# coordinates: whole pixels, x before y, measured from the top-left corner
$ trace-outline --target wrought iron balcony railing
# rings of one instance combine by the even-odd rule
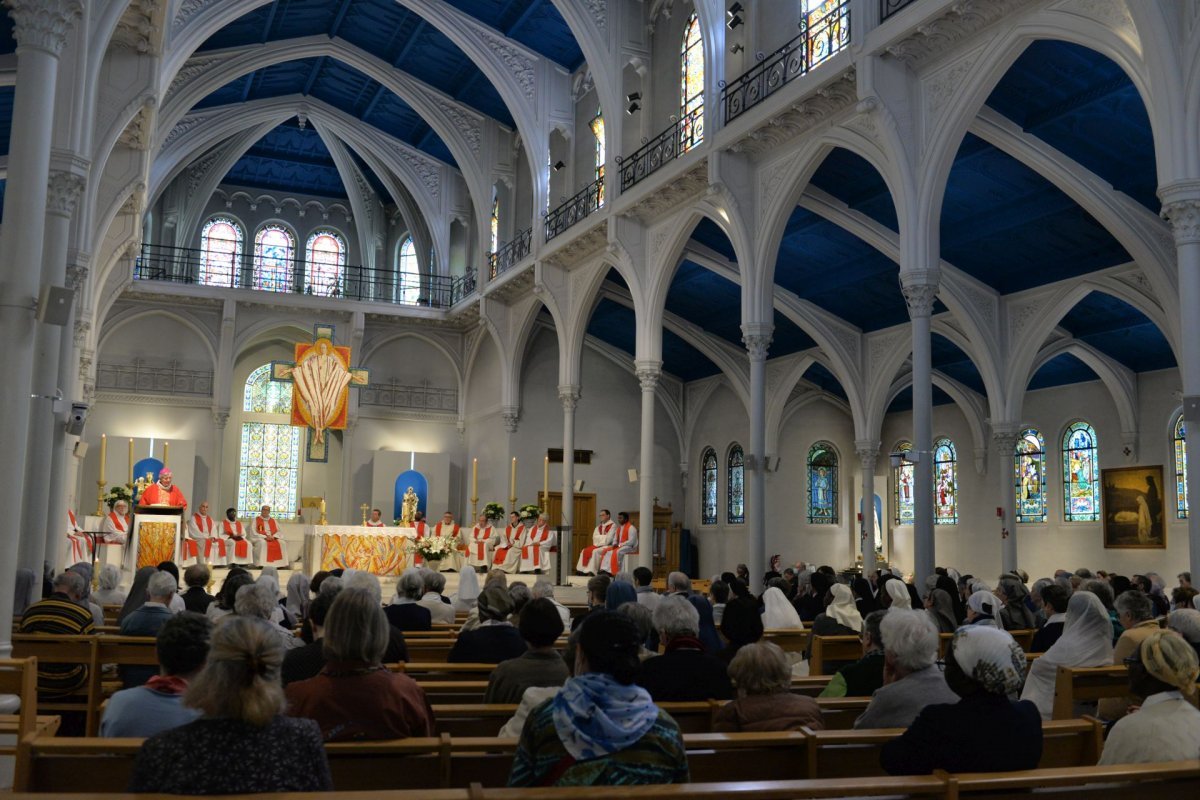
[[[884,21],[904,8],[912,4],[916,0],[880,0],[880,21]]]
[[[146,394],[210,396],[213,390],[213,371],[181,369],[175,359],[165,363],[153,364],[140,359],[134,359],[128,363],[101,362],[97,368],[96,388],[101,391],[111,391]]]
[[[256,257],[252,254],[230,254],[208,253],[198,249],[149,244],[144,244],[134,270],[134,280],[155,281],[290,294],[297,294],[421,307],[449,308],[475,290],[474,270],[456,277],[347,265],[308,265],[297,259]]]
[[[792,80],[803,75],[847,46],[850,40],[850,0],[835,2],[831,0],[803,17],[800,23],[801,33],[723,88],[722,95],[725,124],[729,123],[773,94]],[[887,5],[895,0],[880,0]]]
[[[494,253],[488,255],[490,270],[490,277],[494,279],[527,257],[531,253],[532,237],[532,228],[520,232],[510,241]]]
[[[550,241],[600,208],[604,202],[604,177],[602,176],[546,215],[545,226],[545,241]]]
[[[627,158],[619,160],[621,176],[621,191],[625,192],[655,172],[665,164],[679,157],[703,141],[704,133],[704,106],[700,105],[674,123]]]

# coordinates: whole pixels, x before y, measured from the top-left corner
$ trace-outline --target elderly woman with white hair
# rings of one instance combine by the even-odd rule
[[[276,587],[269,582],[263,583],[255,582],[241,587],[237,591],[234,604],[234,612],[236,616],[260,619],[271,624],[271,629],[278,637],[285,651],[303,646],[303,642],[288,630],[273,622],[272,617],[279,607]]]
[[[866,709],[854,722],[854,728],[881,728],[908,727],[923,709],[932,703],[957,703],[958,697],[948,685],[943,673],[936,665],[938,652],[939,634],[928,614],[921,611],[893,608],[887,612],[880,624],[884,645],[884,685],[875,691]]]
[[[455,620],[455,612],[453,606],[443,595],[446,584],[446,578],[444,574],[427,568],[422,568],[420,573],[423,581],[423,593],[417,604],[429,610],[431,617],[431,623],[452,624]]]
[[[120,570],[116,565],[106,564],[101,568],[98,580],[99,586],[98,590],[92,593],[91,598],[94,602],[102,606],[123,606],[128,596],[119,589],[121,575]]]
[[[432,629],[432,619],[431,610],[418,603],[424,594],[425,583],[419,568],[409,568],[402,573],[398,581],[396,590],[397,596],[385,610],[387,620],[394,627],[402,631],[427,631]]]
[[[1194,609],[1178,609],[1169,613],[1167,617],[1167,627],[1178,633],[1196,650],[1198,657],[1200,657],[1200,610]]]
[[[815,698],[791,692],[792,672],[787,656],[779,646],[773,643],[760,641],[746,645],[739,650],[729,665],[729,677],[736,690],[736,699],[720,708],[713,719],[713,732],[770,731],[798,730],[803,727],[819,730],[824,728],[822,712]]]

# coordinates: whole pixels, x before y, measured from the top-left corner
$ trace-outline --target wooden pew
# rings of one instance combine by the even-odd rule
[[[417,680],[418,685],[423,689],[430,704],[482,704],[487,686],[487,680],[464,681],[460,680]]]
[[[1073,767],[1002,773],[979,773],[941,774],[948,781],[944,796],[949,800],[972,797],[981,800],[1028,800],[1035,791],[1038,798],[1060,798],[1064,800],[1083,797],[1089,800],[1138,800],[1149,797],[1181,798],[1196,795],[1200,790],[1200,760],[1104,766]]]
[[[728,800],[731,796],[743,800],[815,800],[819,798],[869,798],[878,797],[897,798],[943,797],[946,789],[944,778],[932,776],[772,781],[755,780],[752,775],[746,780],[719,782],[701,782],[673,785],[551,788],[485,788],[472,795],[472,800]],[[404,796],[388,800],[409,800]],[[359,800],[351,796],[346,800]]]
[[[812,650],[810,657],[810,675],[815,676],[831,674],[830,664],[837,662],[853,662],[861,658],[863,654],[861,639],[857,636],[815,636],[811,638]]]
[[[1028,656],[1036,630],[1024,629],[1021,630],[1014,630],[1009,632]],[[954,634],[952,633],[941,633],[939,636],[939,658],[944,658]]]
[[[786,652],[803,653],[808,649],[809,632],[804,629],[769,629],[764,631],[763,640],[773,642]]]
[[[870,697],[847,697],[843,698],[818,698],[817,702],[821,709],[826,730],[851,730],[855,721],[866,709],[870,701]]]
[[[90,676],[95,660],[96,636],[63,636],[43,634],[13,634],[13,658],[36,658],[39,664],[85,664],[89,671],[89,678],[80,689],[70,695],[53,699],[38,698],[37,705],[38,714],[71,712],[93,714],[95,710],[89,693],[92,687]]]
[[[1077,703],[1092,702],[1109,697],[1123,697],[1129,693],[1128,669],[1123,665],[1087,668],[1067,667],[1058,667],[1056,675],[1055,692],[1052,719],[1071,719],[1075,714],[1074,710]]]

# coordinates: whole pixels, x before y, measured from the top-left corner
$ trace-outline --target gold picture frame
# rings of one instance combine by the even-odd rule
[[[1166,528],[1163,491],[1164,470],[1162,465],[1101,469],[1103,545],[1107,549],[1166,549]]]

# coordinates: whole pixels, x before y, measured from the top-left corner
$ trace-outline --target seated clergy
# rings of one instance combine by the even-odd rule
[[[108,544],[126,544],[130,526],[130,521],[128,516],[129,506],[125,500],[118,499],[112,505],[112,509],[104,518],[101,525],[101,541]]]
[[[415,511],[411,529],[415,532],[413,536],[414,541],[418,541],[424,538],[428,535],[428,529],[425,521],[423,512]],[[412,566],[420,566],[424,564],[424,560],[418,553],[412,553]]]
[[[366,523],[366,527],[385,527],[385,523],[382,519],[382,512],[378,507],[371,510],[370,516]]]
[[[521,522],[518,512],[514,511],[510,513],[509,523],[500,534],[499,541],[493,553],[493,568],[509,573],[517,572],[520,565],[521,555],[521,546],[524,537],[525,527]]]
[[[222,534],[226,541],[228,557],[227,564],[251,564],[252,560],[249,540],[242,522],[236,517],[236,509],[231,507],[226,510],[226,517],[222,525]]]
[[[259,515],[254,518],[254,531],[251,538],[254,552],[254,561],[255,565],[286,566],[289,562],[287,556],[286,546],[279,532],[278,522],[271,515],[271,506],[263,505]]]
[[[623,559],[626,555],[636,553],[638,549],[638,529],[631,524],[628,512],[619,512],[617,525],[614,531],[611,545],[603,549],[599,554],[599,570],[615,575],[622,570]]]
[[[82,531],[77,522],[77,518],[73,510],[68,509],[68,518],[67,535],[71,550],[71,562],[75,563],[80,561],[91,560],[92,541],[89,535]]]
[[[470,567],[478,569],[490,570],[495,543],[496,532],[486,514],[480,514],[477,523],[472,529],[467,545],[467,561]]]
[[[195,558],[198,563],[206,564],[212,561],[217,564],[228,564],[226,543],[218,535],[216,523],[209,514],[209,501],[202,501],[193,515],[188,519],[187,536],[184,542],[185,558]]]
[[[439,522],[433,526],[433,537],[448,537],[455,542],[457,550],[442,559],[440,567],[441,571],[458,571],[461,566],[461,552],[466,550],[462,542],[460,527],[455,520],[452,512],[447,511]]]
[[[533,526],[527,529],[521,549],[520,572],[547,572],[550,568],[550,551],[556,541],[556,533],[549,527],[547,514],[540,514]]]
[[[576,567],[577,571],[584,574],[597,574],[600,567],[599,563],[603,548],[612,545],[615,529],[615,525],[611,520],[610,512],[606,509],[602,509],[600,513],[600,521],[593,533],[592,544],[583,548]]]

